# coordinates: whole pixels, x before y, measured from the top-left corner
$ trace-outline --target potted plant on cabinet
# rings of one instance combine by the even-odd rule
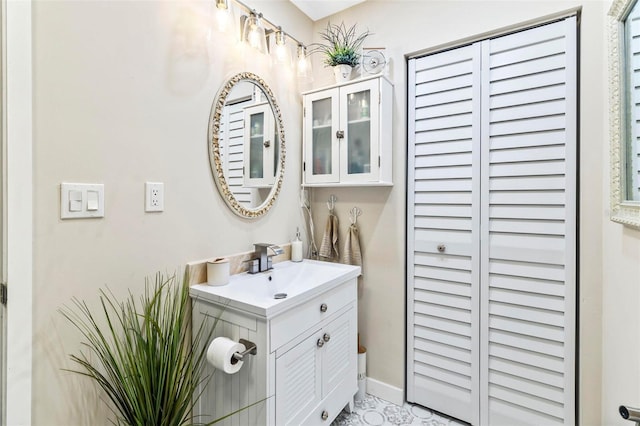
[[[191,413],[197,400],[199,386],[205,384],[209,378],[202,376],[208,346],[197,343],[202,341],[209,342],[218,319],[206,330],[202,327],[190,333],[191,316],[190,299],[186,275],[182,284],[178,283],[175,275],[166,277],[158,272],[153,285],[147,280],[144,293],[138,303],[131,293],[123,302],[117,301],[112,292],[100,291],[100,318],[94,315],[86,302],[73,298],[74,309],[65,306],[60,311],[80,332],[84,340],[82,344],[86,350],[70,356],[71,360],[79,365],[79,369],[70,371],[89,377],[105,392],[116,418],[114,424],[123,425],[176,426],[192,423]],[[238,410],[214,421],[214,423],[235,414]]]
[[[360,63],[360,55],[358,52],[361,47],[363,42],[370,34],[368,30],[358,35],[356,32],[356,25],[347,28],[343,21],[340,25],[328,22],[326,28],[319,33],[324,42],[312,44],[310,52],[313,53],[318,52],[324,54],[325,58],[324,61],[325,65],[333,67],[337,83],[345,82],[349,80],[353,69]]]

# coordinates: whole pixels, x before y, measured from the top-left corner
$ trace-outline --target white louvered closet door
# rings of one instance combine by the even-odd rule
[[[408,256],[407,260],[408,282],[408,374],[407,399],[468,422],[474,422],[478,415],[479,363],[479,254],[480,164],[479,160],[480,110],[477,105],[480,98],[480,45],[473,45],[409,61],[410,87],[415,88],[414,96],[410,96],[409,131],[415,138],[408,148]]]
[[[572,18],[409,61],[408,235],[407,284],[408,309],[407,348],[407,399],[473,424],[488,425],[546,425],[575,423],[576,180],[576,19]],[[472,93],[465,108],[459,99],[449,98],[450,92],[464,89]],[[465,54],[474,65],[465,79],[457,71],[466,61]],[[451,89],[449,83],[460,83],[459,89]],[[440,68],[447,68],[451,73],[442,76]]]

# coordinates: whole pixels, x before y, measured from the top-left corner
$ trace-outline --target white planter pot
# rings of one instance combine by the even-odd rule
[[[352,69],[351,65],[341,64],[333,67],[334,75],[335,75],[336,83],[340,84],[349,81],[351,78]]]

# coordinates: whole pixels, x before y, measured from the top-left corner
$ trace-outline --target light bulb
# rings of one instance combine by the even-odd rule
[[[288,49],[286,45],[285,34],[279,26],[275,33],[275,44],[274,53],[276,62],[282,65],[289,66],[291,62],[291,58]]]
[[[243,37],[242,39],[250,46],[256,49],[262,53],[266,53],[267,52],[265,31],[261,24],[260,19],[261,15],[256,15],[256,12],[251,12],[244,22]]]
[[[227,31],[230,25],[231,17],[230,9],[228,5],[227,0],[216,0],[216,18],[218,30],[223,33]]]
[[[298,45],[298,57],[297,68],[299,77],[306,77],[308,72],[309,65],[306,56],[306,47],[302,45]]]

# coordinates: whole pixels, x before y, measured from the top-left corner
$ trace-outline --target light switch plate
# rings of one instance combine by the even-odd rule
[[[61,209],[60,214],[61,219],[70,219],[97,218],[104,217],[104,184],[61,183],[60,190]],[[88,196],[91,192],[91,197]]]

